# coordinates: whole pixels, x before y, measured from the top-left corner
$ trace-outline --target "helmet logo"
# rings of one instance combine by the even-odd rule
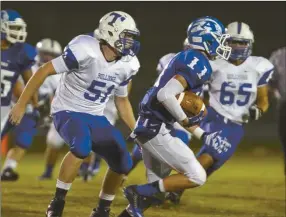
[[[110,14],[110,16],[114,16],[113,17],[112,21],[108,22],[108,25],[113,26],[113,25],[119,17],[122,22],[126,19],[126,18],[120,14],[113,12]]]
[[[202,34],[212,32],[218,35],[221,35],[222,33],[220,26],[216,23],[208,21],[209,20],[201,20],[197,22],[196,22],[193,27],[191,31],[191,32],[195,32],[202,31],[201,34],[202,36]]]

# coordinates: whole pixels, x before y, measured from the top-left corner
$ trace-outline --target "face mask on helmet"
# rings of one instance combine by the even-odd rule
[[[140,35],[139,32],[132,31],[128,30],[125,30],[119,34],[119,38],[114,44],[115,48],[120,52],[122,56],[134,56],[139,52],[140,46],[140,42],[136,40],[135,39]]]
[[[230,57],[231,60],[245,60],[251,55],[252,51],[252,41],[248,39],[246,39],[234,38],[232,37],[227,40],[227,44],[232,48],[232,51]]]
[[[4,39],[5,39],[11,43],[15,43],[19,42],[21,43],[25,42],[27,35],[26,27],[26,23],[24,21],[16,11],[10,10],[6,10],[8,11],[1,11],[1,38]]]

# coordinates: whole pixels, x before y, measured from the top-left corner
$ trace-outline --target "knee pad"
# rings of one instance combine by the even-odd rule
[[[196,169],[196,173],[193,172],[191,173],[186,174],[186,175],[190,181],[200,186],[201,186],[205,183],[207,179],[207,175],[206,172],[202,166],[200,164],[201,168]]]

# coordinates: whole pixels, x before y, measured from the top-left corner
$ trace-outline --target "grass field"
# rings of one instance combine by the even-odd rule
[[[282,158],[275,156],[259,156],[253,157],[241,155],[237,155],[232,158],[223,168],[213,175],[203,187],[189,190],[185,193],[179,206],[175,206],[167,203],[160,207],[150,209],[146,213],[146,217],[256,217],[281,217],[285,216],[285,187],[282,164]],[[28,154],[19,166],[20,178],[19,182],[9,183],[2,183],[2,217],[44,217],[44,213],[47,206],[54,193],[55,185],[55,180],[49,181],[38,181],[37,176],[42,172],[43,166],[43,156],[39,154]],[[83,183],[79,178],[75,181],[68,195],[64,213],[64,217],[88,217],[92,208],[97,205],[97,198],[106,166],[104,164],[99,174],[95,179],[88,183]],[[126,184],[141,183],[145,182],[144,173],[144,168],[141,163],[138,168],[131,174]],[[123,197],[120,191],[113,205],[112,210],[117,215],[127,205],[127,201]]]

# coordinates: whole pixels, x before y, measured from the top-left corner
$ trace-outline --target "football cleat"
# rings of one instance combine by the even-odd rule
[[[12,168],[7,168],[4,170],[3,171],[1,175],[1,181],[17,181],[19,178],[18,172],[17,174],[15,171],[14,172]]]
[[[138,193],[136,189],[136,185],[132,185],[123,189],[124,196],[126,197],[129,202],[129,204],[126,209],[128,213],[129,213],[131,217],[144,217],[143,212],[152,205],[162,204],[161,203],[162,201],[155,197],[147,197]]]
[[[46,217],[62,217],[63,209],[64,211],[65,200],[56,198],[54,198],[50,203],[47,209],[46,213]]]
[[[96,208],[95,207],[90,215],[90,217],[114,217],[116,216],[112,213],[110,213],[110,208],[103,209],[103,210]]]
[[[183,191],[180,191],[176,192],[169,192],[166,197],[166,200],[170,200],[170,202],[176,205],[178,205],[180,203],[181,197],[183,193]]]

